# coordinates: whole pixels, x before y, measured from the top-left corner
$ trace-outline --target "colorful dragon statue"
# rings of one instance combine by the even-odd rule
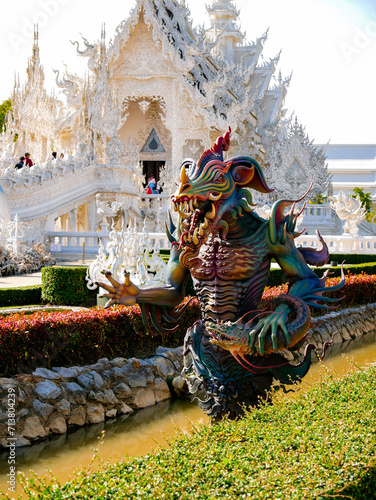
[[[206,400],[199,399],[199,405],[215,420],[226,414],[233,418],[242,412],[244,406],[257,404],[258,398],[265,397],[275,378],[282,384],[290,383],[305,375],[311,364],[308,345],[302,363],[293,366],[284,356],[284,349],[294,350],[302,345],[311,321],[310,307],[327,308],[323,303],[341,300],[324,297],[323,292],[330,292],[343,286],[344,276],[337,287],[324,288],[327,274],[320,279],[308,265],[323,266],[329,259],[328,248],[318,233],[323,250],[297,248],[294,244],[296,220],[300,213],[295,213],[295,201],[281,200],[274,204],[268,221],[255,214],[250,188],[265,194],[272,191],[267,185],[260,167],[254,159],[242,156],[224,161],[223,152],[229,150],[231,129],[223,137],[219,137],[213,147],[205,152],[198,161],[186,160],[181,167],[179,188],[172,198],[173,209],[178,213],[177,227],[170,221],[167,233],[172,244],[168,269],[168,284],[164,287],[137,288],[126,275],[122,284],[107,275],[111,285],[100,283],[109,299],[106,308],[115,303],[130,305],[139,302],[144,321],[149,327],[160,332],[170,331],[163,325],[177,323],[184,309],[178,306],[184,297],[187,280],[191,274],[203,316],[187,331],[184,347],[184,375],[193,394],[203,388],[206,393]],[[267,310],[260,310],[260,303],[267,281],[272,258],[276,260],[288,278],[288,293],[278,296]],[[284,211],[289,207],[291,211],[285,216]]]

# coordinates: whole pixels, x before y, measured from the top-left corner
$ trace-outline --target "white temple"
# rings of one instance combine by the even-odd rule
[[[35,240],[60,232],[97,232],[100,224],[96,202],[119,202],[119,216],[125,225],[133,219],[141,229],[144,216],[150,217],[149,230],[162,230],[165,209],[182,161],[186,157],[198,158],[230,125],[232,130],[231,156],[246,155],[255,158],[263,168],[267,181],[275,190],[272,197],[297,198],[314,182],[310,196],[325,192],[330,183],[323,150],[314,146],[296,119],[287,118],[284,102],[290,80],[277,71],[279,54],[266,62],[261,55],[267,40],[267,32],[249,42],[238,26],[239,12],[232,0],[213,0],[207,9],[211,24],[208,30],[193,28],[185,0],[137,0],[128,18],[121,22],[112,38],[107,42],[104,26],[97,41],[74,42],[78,56],[87,58],[87,73],[81,76],[55,71],[58,96],[47,94],[44,85],[44,74],[36,30],[25,83],[16,78],[12,99],[13,119],[9,113],[5,130],[0,138],[0,183],[8,198],[12,216],[18,215],[20,222],[26,223]],[[152,175],[165,182],[164,193],[149,201],[144,194],[145,179]],[[35,164],[32,168],[14,169],[15,163],[28,150]],[[52,160],[52,151],[58,151],[58,159]]]

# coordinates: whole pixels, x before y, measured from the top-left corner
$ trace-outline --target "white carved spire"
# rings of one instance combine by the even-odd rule
[[[214,0],[211,6],[206,7],[211,20],[211,27],[208,32],[213,40],[218,40],[217,53],[221,52],[226,60],[230,63],[234,63],[234,49],[236,45],[244,40],[244,36],[241,32],[237,25],[239,13],[232,0]]]

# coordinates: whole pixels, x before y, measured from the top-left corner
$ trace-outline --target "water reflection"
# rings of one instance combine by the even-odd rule
[[[89,466],[94,453],[93,449],[97,447],[102,430],[106,430],[105,440],[99,451],[99,458],[103,461],[114,461],[123,459],[127,454],[133,456],[148,453],[159,445],[166,446],[166,438],[175,434],[177,429],[188,433],[191,427],[190,423],[209,422],[208,417],[193,403],[188,399],[162,402],[156,405],[119,418],[81,428],[71,433],[58,436],[32,446],[17,449],[17,470],[24,472],[29,478],[31,468],[40,476],[46,476],[46,471],[51,469],[54,476],[58,477],[61,482],[67,481],[74,470]],[[376,360],[376,331],[356,340],[334,344],[328,348],[324,364],[331,367],[334,372],[341,374],[354,369],[354,365],[363,366]],[[0,454],[0,488],[6,491],[7,485],[6,473],[8,473],[7,452]],[[320,365],[316,362],[304,380],[309,384],[319,376]],[[92,469],[100,467],[100,461],[96,461]],[[338,355],[342,353],[349,354],[348,358]]]

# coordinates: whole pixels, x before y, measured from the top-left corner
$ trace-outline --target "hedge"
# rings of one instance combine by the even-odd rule
[[[42,270],[42,301],[56,305],[94,305],[96,301],[97,290],[89,290],[86,285],[85,275],[86,277],[87,267],[58,267],[44,267]]]
[[[157,347],[162,344],[171,347],[182,345],[186,330],[199,318],[200,313],[197,299],[189,306],[181,319],[177,330],[164,336],[152,334],[146,331],[142,320],[139,305],[129,307],[116,305],[108,309],[97,307],[80,311],[38,312],[31,314],[13,314],[0,319],[0,376],[9,376],[19,373],[30,373],[38,367],[66,366],[92,364],[102,357],[112,358],[119,357],[148,356],[154,354]]]
[[[109,309],[93,308],[88,310],[57,312],[49,313],[40,311],[33,314],[16,314],[0,319],[0,376],[9,376],[21,372],[32,372],[36,367],[69,366],[95,363],[101,357],[114,358],[118,356],[126,357],[151,355],[160,344],[172,347],[182,344],[186,331],[200,316],[200,308],[196,297],[188,306],[179,323],[179,327],[176,331],[165,336],[153,335],[147,332],[142,322],[139,305],[129,307],[116,305]],[[340,307],[349,307],[362,304],[376,302],[376,275],[347,275],[345,287],[329,296],[334,297],[346,296],[339,304]],[[286,292],[286,284],[279,287],[266,289],[263,296],[264,306],[269,299]],[[329,278],[326,286],[332,286],[338,283],[339,278]]]
[[[358,500],[375,500],[376,468],[376,434],[375,417],[376,395],[376,367],[369,367],[336,379],[330,374],[325,374],[308,388],[300,388],[291,398],[277,392],[272,399],[273,404],[261,404],[259,409],[250,411],[239,421],[223,421],[213,425],[191,424],[188,430],[180,430],[167,442],[168,446],[160,447],[145,456],[127,457],[114,464],[101,464],[101,469],[96,472],[85,470],[78,472],[65,484],[51,478],[22,481],[23,492],[27,497],[48,500],[79,499],[180,499],[184,500],[233,499],[274,500],[278,499],[299,500],[349,499]]]
[[[39,285],[33,285],[35,286],[30,286],[10,288],[0,288],[0,307],[12,307],[30,305],[37,305],[41,304],[41,299],[42,287]]]

